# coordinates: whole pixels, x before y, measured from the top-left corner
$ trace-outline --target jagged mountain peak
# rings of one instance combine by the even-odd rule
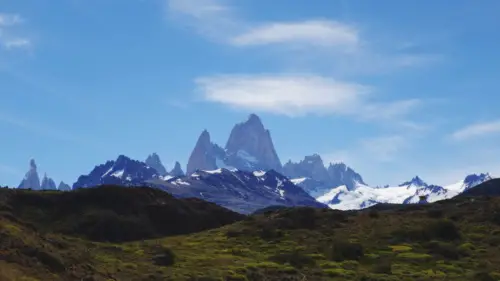
[[[61,191],[69,191],[71,190],[71,186],[67,184],[62,181],[61,181],[58,186],[57,189]]]
[[[153,168],[140,161],[134,160],[124,155],[119,155],[115,161],[108,161],[104,164],[96,166],[89,174],[80,176],[73,186],[73,189],[97,186],[104,184],[133,185],[144,183],[147,180],[159,178],[158,172]]]
[[[41,183],[41,189],[46,190],[56,190],[57,188],[55,181],[47,176],[47,173],[45,173]]]
[[[409,181],[403,183],[398,186],[407,186],[412,185],[420,187],[426,187],[429,185],[424,181],[417,175]]]
[[[146,158],[145,163],[149,166],[155,169],[160,175],[164,176],[167,174],[167,170],[163,164],[158,154],[156,153],[152,153]]]
[[[36,172],[37,167],[35,159],[31,159],[30,162],[30,169],[35,170]]]
[[[31,159],[29,165],[30,166],[28,171],[19,185],[18,188],[25,189],[31,189],[36,190],[40,189],[41,185],[40,184],[40,179],[37,170],[37,166],[34,159]]]
[[[176,160],[174,167],[170,172],[169,174],[174,177],[184,176],[184,173],[179,162],[177,161]]]

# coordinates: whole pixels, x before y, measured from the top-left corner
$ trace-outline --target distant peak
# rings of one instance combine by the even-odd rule
[[[246,122],[242,123],[248,126],[255,127],[257,127],[263,130],[264,130],[264,126],[260,118],[260,117],[255,114],[251,113],[253,114],[250,114]]]
[[[37,168],[37,167],[36,163],[34,159],[31,159],[30,162],[30,167],[32,170],[36,170]]]
[[[261,123],[261,121],[260,117],[253,113],[251,114],[250,114],[248,118],[248,122],[257,122]]]
[[[126,162],[130,160],[130,158],[124,155],[119,155],[116,161],[118,163]]]
[[[211,139],[210,134],[207,129],[204,129],[200,135],[199,137],[199,141],[205,141],[210,142]]]
[[[427,186],[427,183],[424,181],[417,175],[409,181],[402,184],[400,186],[410,185],[421,186]]]

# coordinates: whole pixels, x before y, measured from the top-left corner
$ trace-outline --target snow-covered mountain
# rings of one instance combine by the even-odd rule
[[[121,154],[115,161],[108,161],[104,164],[96,166],[88,175],[81,175],[73,185],[73,189],[74,189],[98,186],[104,184],[111,184],[127,186],[140,185],[149,180],[161,177],[156,170],[142,162],[131,159]]]
[[[318,202],[311,196],[301,188],[297,186],[286,177],[273,170],[248,172],[235,169],[231,170],[222,168],[208,171],[199,170],[189,176],[170,178],[166,180],[153,180],[148,182],[178,197],[195,197],[212,202],[241,213],[251,213],[257,210],[265,207],[278,205],[289,206],[302,206],[325,207],[327,206]]]
[[[262,208],[274,205],[328,207],[318,202],[301,188],[297,186],[286,177],[273,170],[248,172],[235,169],[198,170],[189,176],[179,176],[175,177],[170,175],[162,176],[158,174],[156,170],[142,162],[133,160],[121,154],[116,161],[109,161],[104,164],[96,166],[88,175],[80,176],[77,182],[73,185],[73,189],[94,187],[105,184],[113,184],[125,186],[150,186],[162,189],[178,197],[194,197],[203,199],[242,213],[250,213]]]
[[[427,202],[434,202],[440,200],[451,198],[479,184],[491,179],[490,174],[472,174],[457,183],[445,186],[430,185],[417,176],[411,180],[397,186],[378,188],[360,184],[353,189],[349,190],[345,185],[334,188],[323,195],[316,198],[319,202],[326,204],[331,208],[345,210],[366,208],[379,203],[405,204],[416,203],[420,202],[421,196],[425,196]]]
[[[202,132],[189,158],[186,171],[189,176],[197,170],[215,170],[220,168],[231,169],[235,168],[242,171],[273,170],[280,172],[282,168],[281,163],[274,148],[270,133],[263,125],[260,118],[256,114],[251,114],[247,121],[235,125],[231,132],[225,148],[211,142],[210,134],[206,129]]]

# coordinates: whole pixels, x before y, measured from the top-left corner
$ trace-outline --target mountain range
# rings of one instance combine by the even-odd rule
[[[156,152],[148,155],[144,161],[133,160],[124,155],[96,166],[87,174],[80,176],[73,185],[73,189],[93,187],[101,185],[144,186],[158,187],[180,198],[194,197],[203,199],[242,213],[248,213],[270,206],[302,206],[329,207],[337,209],[356,209],[365,208],[378,203],[395,203],[404,204],[420,202],[422,195],[430,202],[453,197],[478,184],[491,179],[489,174],[472,174],[453,184],[446,186],[439,186],[428,184],[418,177],[397,186],[373,187],[367,184],[359,173],[344,163],[331,163],[325,164],[319,154],[308,155],[298,162],[287,161],[283,166],[274,147],[270,131],[265,128],[260,118],[252,113],[246,121],[239,123],[234,126],[224,147],[212,142],[210,134],[206,129],[202,131],[188,160],[185,173],[177,161],[169,172]],[[31,160],[29,170],[18,188],[70,190],[69,186],[62,181],[56,189],[54,181],[46,176],[40,182],[35,161]]]

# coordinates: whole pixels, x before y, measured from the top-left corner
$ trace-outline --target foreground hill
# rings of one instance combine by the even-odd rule
[[[36,280],[274,280],[345,280],[368,281],[431,280],[468,280],[483,281],[500,280],[500,198],[488,196],[479,191],[477,196],[464,196],[431,204],[386,206],[381,210],[342,211],[304,207],[292,208],[275,208],[223,227],[190,234],[143,241],[120,243],[100,243],[55,233],[50,229],[58,225],[47,221],[37,223],[45,230],[40,231],[7,212],[0,216],[0,280]],[[20,206],[30,201],[18,201]],[[495,181],[495,189],[500,187]]]
[[[197,199],[177,199],[163,191],[151,188],[126,188],[115,186],[103,186],[98,188],[82,189],[70,192],[46,191],[36,191],[13,189],[0,189],[0,207],[2,211],[32,225],[38,230],[46,232],[55,232],[77,236],[97,241],[121,241],[145,239],[170,235],[185,234],[222,226],[244,218],[244,216],[218,206],[214,204]]]

